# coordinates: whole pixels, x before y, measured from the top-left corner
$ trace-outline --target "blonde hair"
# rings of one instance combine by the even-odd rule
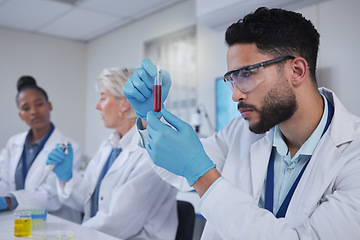
[[[103,70],[97,80],[96,85],[96,91],[100,91],[101,87],[104,85],[115,98],[120,99],[123,97],[125,97],[123,93],[123,87],[128,80],[130,76],[134,73],[135,69],[123,68],[122,69],[116,68],[108,68]],[[130,110],[127,115],[126,118],[131,119],[135,119],[137,118],[136,111],[131,107],[130,106]]]

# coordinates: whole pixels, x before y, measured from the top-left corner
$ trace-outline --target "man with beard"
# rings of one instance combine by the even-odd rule
[[[157,69],[146,59],[124,87],[124,92],[142,120],[137,122],[139,129],[147,127],[142,133],[144,144],[154,163],[163,169],[158,169],[159,174],[166,180],[182,190],[190,190],[192,185],[201,198],[199,211],[208,219],[201,239],[357,239],[360,233],[360,118],[349,113],[332,91],[324,88],[317,89],[316,74],[316,65],[319,43],[319,35],[312,23],[297,13],[279,9],[260,8],[227,28],[226,41],[228,45],[227,63],[228,71],[223,77],[233,92],[232,99],[237,102],[242,116],[234,119],[221,131],[208,138],[199,140],[191,127],[164,109],[160,112],[167,124],[159,120],[160,115],[152,111],[153,83]],[[171,82],[168,73],[163,70],[163,96],[165,101]]]

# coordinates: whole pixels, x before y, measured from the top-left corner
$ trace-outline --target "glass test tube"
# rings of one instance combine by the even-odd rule
[[[158,65],[157,70],[157,76],[155,77],[154,84],[154,111],[156,112],[160,112],[161,110],[161,97],[162,83],[162,79],[160,67]]]

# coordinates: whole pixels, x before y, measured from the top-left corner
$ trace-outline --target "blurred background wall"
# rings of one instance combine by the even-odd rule
[[[1,116],[0,121],[0,148],[4,147],[9,137],[28,128],[18,117],[15,101],[16,89],[16,80],[23,74],[33,75],[37,80],[39,85],[46,89],[53,104],[52,119],[54,124],[81,144],[84,152],[84,158],[90,158],[96,151],[102,139],[109,134],[109,130],[104,127],[99,114],[95,107],[99,95],[95,90],[95,80],[103,69],[109,67],[139,67],[141,61],[145,55],[144,43],[165,37],[190,28],[196,28],[196,60],[197,72],[196,85],[197,103],[205,108],[211,123],[215,125],[215,78],[223,75],[226,71],[226,54],[227,48],[224,42],[225,29],[214,29],[197,18],[196,0],[187,0],[103,35],[88,42],[79,42],[0,28],[0,98],[1,102],[0,107]],[[346,107],[355,114],[360,115],[360,96],[358,92],[360,85],[357,72],[358,62],[357,58],[360,54],[360,29],[357,25],[360,20],[360,0],[328,0],[295,9],[313,22],[321,36],[320,49],[318,65],[318,77],[319,85],[327,87],[335,91]],[[201,135],[210,135],[213,131],[205,121],[201,127]],[[239,15],[237,19],[244,17]]]

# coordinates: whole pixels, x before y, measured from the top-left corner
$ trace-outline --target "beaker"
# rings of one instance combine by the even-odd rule
[[[21,211],[15,213],[14,228],[14,236],[19,237],[31,236],[31,212],[29,211]]]

